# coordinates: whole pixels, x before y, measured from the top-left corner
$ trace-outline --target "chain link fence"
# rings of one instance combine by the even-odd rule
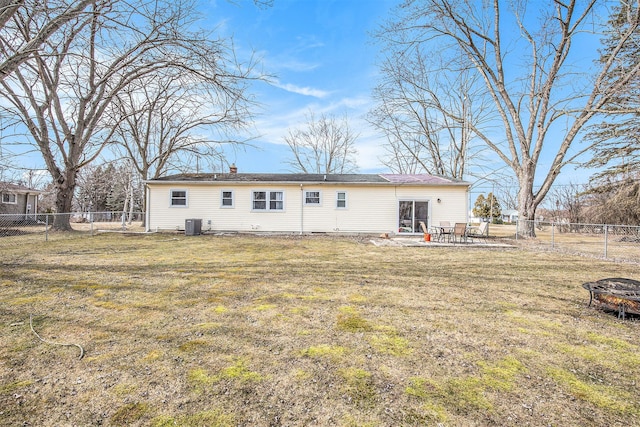
[[[0,214],[0,245],[7,245],[30,241],[42,241],[91,235],[101,232],[144,232],[144,214],[139,212],[131,214],[124,214],[120,212],[81,212],[83,213],[45,214]],[[72,230],[65,232],[55,232],[53,226],[57,219],[67,216]]]
[[[546,248],[567,253],[586,255],[607,259],[636,262],[640,261],[640,227],[636,226],[599,224],[532,221],[518,220],[517,230],[534,230],[535,238],[523,238],[522,235],[516,234],[516,238],[521,245],[541,245]]]
[[[622,261],[640,262],[640,226],[534,221],[519,220],[514,230],[533,230],[535,238],[526,238],[521,234],[515,233],[516,242],[521,246]],[[122,212],[83,212],[81,213],[53,214],[0,214],[0,246],[65,239],[88,236],[103,232],[144,232],[144,213],[123,214]],[[65,232],[54,231],[53,227],[56,217],[67,216],[72,230]]]

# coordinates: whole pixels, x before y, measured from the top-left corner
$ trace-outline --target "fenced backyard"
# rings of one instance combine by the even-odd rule
[[[535,231],[535,238],[523,237],[517,234],[518,224],[490,224],[489,229],[489,241],[499,241],[521,247],[621,261],[632,262],[640,262],[640,226],[546,222],[541,221],[522,221]],[[22,215],[0,215],[0,240],[5,246],[26,241],[47,241],[51,239],[64,239],[90,236],[104,232],[144,232],[144,214],[139,212],[127,215],[120,212],[83,212],[85,213]],[[50,233],[55,215],[68,215],[73,233]]]
[[[599,224],[567,223],[560,223],[537,221],[524,221],[528,227],[520,228],[535,230],[535,238],[523,238],[515,232],[518,225],[510,226],[491,226],[504,236],[513,236],[519,245],[536,247],[553,251],[614,260],[636,262],[640,261],[640,226]]]
[[[139,212],[122,214],[122,212],[77,212],[61,214],[48,213],[36,214],[0,214],[0,238],[5,245],[27,241],[46,241],[50,239],[76,237],[80,235],[92,235],[99,232],[114,231],[136,231],[140,232],[144,231],[143,223],[145,214]],[[74,233],[50,233],[56,216],[67,216]]]
[[[22,240],[0,248],[0,424],[44,426],[79,425],[138,426],[342,426],[635,426],[640,425],[640,332],[638,318],[623,319],[588,305],[589,297],[581,283],[607,277],[640,277],[638,265],[537,250],[489,249],[471,245],[379,247],[364,239],[341,236],[132,234],[74,232],[76,239],[55,238],[38,245]],[[508,239],[509,227],[495,227],[490,232]]]

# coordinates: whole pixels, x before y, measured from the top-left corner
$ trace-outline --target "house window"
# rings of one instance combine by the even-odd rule
[[[319,206],[320,204],[320,191],[306,191],[305,194],[305,205],[310,205]]]
[[[272,191],[274,192],[269,192],[270,196],[270,210],[283,210],[284,208],[283,196],[283,192],[279,191]]]
[[[10,193],[2,193],[2,203],[9,204],[15,204],[17,203],[17,199],[16,194]]]
[[[284,193],[281,191],[254,191],[252,194],[253,199],[252,202],[253,210],[276,211],[280,210],[284,210]]]
[[[186,207],[187,205],[187,191],[185,190],[171,190],[171,206],[180,207]]]
[[[347,208],[347,197],[346,192],[337,192],[336,195],[336,208],[343,209]]]
[[[253,194],[253,210],[266,210],[266,196],[267,192],[259,191],[254,191]]]
[[[233,191],[223,190],[221,193],[221,207],[224,208],[233,208],[234,206],[234,196]]]

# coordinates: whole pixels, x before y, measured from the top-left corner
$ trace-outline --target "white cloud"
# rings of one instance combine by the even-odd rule
[[[371,104],[371,99],[366,96],[362,96],[358,97],[349,97],[341,99],[338,103],[338,105],[350,109],[358,110],[359,109],[368,109]]]
[[[259,58],[260,62],[265,69],[272,73],[278,74],[282,71],[303,72],[309,72],[318,68],[321,64],[315,61],[303,60],[300,59],[294,55],[282,53],[272,56],[268,50],[261,50],[259,51],[252,51],[248,53],[255,58]]]
[[[308,87],[302,87],[289,83],[285,84],[275,81],[271,85],[284,90],[293,93],[305,96],[309,96],[322,99],[328,96],[330,92],[319,89]]]
[[[321,65],[317,63],[306,62],[293,59],[286,60],[279,61],[277,65],[271,67],[276,70],[284,70],[296,72],[305,72],[312,71]]]

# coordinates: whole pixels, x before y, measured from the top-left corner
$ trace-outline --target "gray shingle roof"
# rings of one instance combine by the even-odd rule
[[[206,174],[180,174],[167,176],[152,180],[147,182],[199,182],[214,181],[236,183],[262,182],[267,183],[274,182],[283,183],[287,182],[294,183],[317,183],[321,182],[338,183],[371,183],[445,185],[470,185],[463,181],[442,177],[425,174],[316,174],[291,173],[289,174],[279,173],[208,173]]]
[[[37,190],[23,185],[10,183],[6,182],[0,182],[0,191],[3,191],[19,193],[43,193],[43,191]]]
[[[322,181],[333,182],[387,182],[378,175],[368,174],[294,174],[262,173],[224,173],[210,174],[181,174],[164,177],[158,179],[155,181],[213,181],[246,182],[318,182]]]

